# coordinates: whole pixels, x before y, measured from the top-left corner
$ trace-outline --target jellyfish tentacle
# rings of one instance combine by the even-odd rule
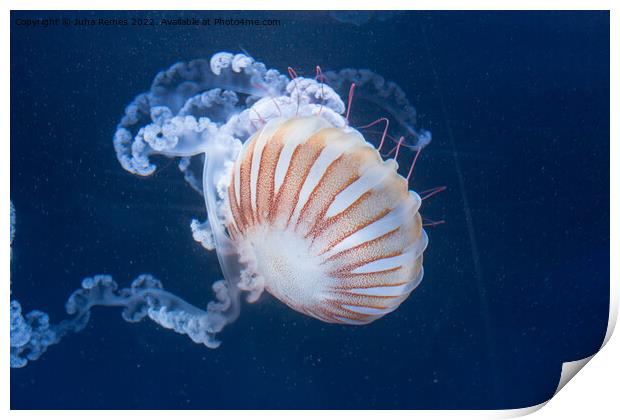
[[[192,219],[190,226],[194,240],[198,242],[206,249],[211,251],[215,249],[215,242],[212,229],[208,220],[204,222],[200,222],[196,219]]]
[[[346,127],[346,121],[343,116],[345,105],[339,95],[330,87],[322,82],[312,78],[297,77],[286,85],[286,95],[275,97],[265,97],[254,103],[251,107],[239,115],[240,119],[246,119],[251,121],[260,115],[260,128],[264,127],[271,120],[295,116],[302,117],[319,115],[336,127]],[[256,130],[245,130],[245,138],[249,138]]]
[[[286,90],[292,100],[301,106],[311,104],[315,104],[319,105],[319,110],[321,105],[328,107],[338,114],[343,114],[345,110],[345,104],[333,88],[313,78],[298,77],[287,84]]]
[[[49,347],[60,342],[68,333],[82,331],[89,322],[92,308],[100,306],[122,307],[122,316],[125,321],[134,323],[148,318],[163,327],[188,336],[193,341],[209,348],[216,348],[221,344],[215,337],[231,320],[226,314],[230,309],[232,301],[228,287],[224,281],[215,282],[213,286],[215,300],[209,303],[206,309],[202,309],[163,289],[162,283],[150,274],[142,274],[134,280],[129,288],[119,289],[117,284],[109,275],[97,275],[83,279],[81,288],[71,294],[65,305],[66,312],[73,317],[52,325],[47,314],[37,309],[23,315],[20,303],[15,300],[11,301],[10,328],[10,364],[12,368],[24,367],[31,361],[39,359]]]
[[[341,96],[346,95],[350,85],[355,84],[355,92],[356,98],[368,101],[383,109],[390,114],[400,127],[400,135],[414,139],[416,146],[425,147],[431,140],[431,133],[425,130],[419,130],[415,128],[417,116],[416,110],[410,103],[405,93],[396,83],[386,80],[381,76],[367,69],[354,69],[349,68],[338,71],[329,71],[324,73],[328,83]]]
[[[203,195],[203,189],[202,184],[201,177],[196,175],[192,166],[193,161],[192,161],[191,157],[183,157],[179,159],[178,166],[179,170],[183,173],[184,179],[188,184],[193,189],[201,195]],[[201,166],[204,164],[203,162]]]
[[[187,63],[177,63],[156,76],[148,92],[138,95],[126,109],[114,137],[114,145],[117,157],[123,168],[132,173],[143,176],[151,175],[157,167],[150,159],[153,155],[189,158],[204,152],[209,141],[217,135],[229,135],[239,139],[247,138],[258,129],[254,121],[259,114],[262,125],[271,119],[291,114],[301,116],[320,115],[337,127],[347,126],[343,116],[345,105],[336,91],[321,80],[299,77],[292,80],[246,55],[222,52],[214,55],[210,60],[194,60]],[[187,181],[197,190],[191,174],[185,173]],[[187,169],[189,165],[185,162],[180,166],[180,170]],[[245,97],[245,106],[240,105],[241,96]]]
[[[203,152],[204,145],[232,115],[240,113],[242,109],[237,107],[239,99],[236,92],[246,95],[246,104],[250,104],[267,95],[278,96],[283,94],[288,79],[276,70],[268,70],[264,64],[242,54],[218,53],[209,61],[201,59],[177,63],[156,76],[149,91],[138,95],[126,109],[114,136],[114,145],[117,157],[123,168],[132,173],[144,176],[151,175],[157,167],[148,158],[157,154],[169,157],[187,157]]]
[[[138,130],[135,136],[132,136],[131,131],[124,127],[118,127],[114,137],[114,145],[118,159],[125,170],[143,176],[151,175],[157,167],[148,158],[153,155],[160,155],[168,157],[190,157],[204,152],[206,143],[218,133],[218,124],[205,115],[197,118],[193,115],[173,115],[169,108],[162,106],[155,106],[150,111],[151,123],[145,125]],[[215,89],[199,96],[201,98],[190,98],[191,104],[184,109],[200,107],[202,111],[215,106],[225,108],[232,108],[238,99],[232,95],[223,96],[221,90]]]
[[[265,289],[265,280],[262,276],[256,275],[256,268],[241,271],[240,280],[238,284],[239,289],[248,292],[246,299],[248,303],[253,303],[257,301],[262,294]]]
[[[14,299],[10,304],[10,368],[20,368],[26,366],[30,360],[36,360],[46,351],[47,347],[56,343],[60,340],[62,332],[67,330],[57,331],[49,329],[49,316],[42,311],[34,310],[24,315],[20,303]]]
[[[244,54],[233,54],[225,52],[221,52],[213,55],[210,61],[210,66],[212,73],[218,77],[218,86],[233,90],[253,96],[263,97],[269,94],[275,96],[282,95],[285,87],[288,82],[288,78],[274,69],[269,69],[262,63],[255,60],[251,57]]]

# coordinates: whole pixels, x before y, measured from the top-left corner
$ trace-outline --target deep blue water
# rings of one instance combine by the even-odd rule
[[[447,184],[448,190],[423,205],[423,214],[447,222],[430,230],[423,283],[395,313],[365,327],[333,326],[302,316],[265,294],[257,304],[244,305],[240,319],[221,334],[222,347],[212,351],[148,321],[128,325],[115,308],[96,308],[88,328],[50,348],[41,359],[11,373],[11,408],[510,408],[534,405],[551,397],[557,384],[562,362],[586,357],[599,348],[606,330],[609,295],[609,18],[608,12],[406,12],[358,26],[335,20],[325,12],[164,13],[98,12],[13,12],[11,31],[11,198],[18,214],[12,260],[12,295],[27,309],[46,310],[55,322],[65,317],[63,303],[85,276],[108,272],[123,286],[144,271],[159,277],[167,288],[199,306],[211,300],[210,283],[220,276],[216,257],[192,241],[189,223],[193,217],[204,218],[203,203],[172,165],[143,180],[124,171],[115,158],[111,138],[125,106],[139,93],[148,89],[154,74],[177,61],[209,57],[218,50],[245,51],[281,72],[289,65],[309,75],[318,63],[323,69],[368,68],[401,85],[419,111],[419,125],[433,132],[433,141],[419,161],[411,186],[417,190]],[[53,17],[227,16],[280,18],[280,27],[249,28],[73,27],[27,28],[14,25],[17,17]],[[352,122],[361,124],[374,118],[354,109]]]

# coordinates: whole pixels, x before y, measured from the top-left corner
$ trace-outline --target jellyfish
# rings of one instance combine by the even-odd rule
[[[387,112],[397,128],[407,136],[409,146],[419,151],[431,141],[430,132],[415,129],[415,110],[400,87],[368,70],[348,69],[323,73],[317,66],[316,77],[300,77],[289,67],[288,77],[244,54],[217,53],[210,59],[180,63],[158,74],[149,91],[138,96],[127,108],[114,137],[115,150],[123,169],[143,177],[156,171],[155,157],[180,158],[179,167],[189,184],[204,196],[208,220],[191,222],[192,235],[207,249],[216,251],[232,305],[221,315],[230,323],[238,314],[240,293],[246,292],[248,302],[255,302],[265,290],[291,308],[327,323],[367,324],[395,310],[417,286],[423,277],[422,257],[428,241],[419,212],[422,198],[408,187],[408,179],[399,174],[397,158],[384,159],[377,148],[349,123],[350,102],[346,107],[342,98],[348,92],[370,101]]]
[[[408,186],[417,155],[432,140],[429,132],[416,129],[415,111],[401,88],[369,70],[348,69],[323,73],[317,65],[314,77],[301,77],[290,67],[285,75],[244,54],[216,53],[208,60],[200,59],[176,64],[156,76],[149,91],[138,95],[126,108],[113,137],[114,150],[122,168],[138,176],[153,175],[162,159],[178,159],[178,167],[190,187],[205,199],[206,220],[193,219],[189,226],[193,237],[204,249],[215,252],[224,278],[212,284],[215,299],[205,308],[198,308],[164,289],[162,283],[150,274],[139,275],[128,288],[120,288],[109,275],[98,275],[84,279],[81,287],[69,297],[65,310],[74,317],[52,326],[44,316],[23,317],[20,306],[11,307],[12,356],[33,360],[68,332],[80,330],[87,324],[92,306],[121,306],[124,320],[134,322],[147,318],[212,349],[221,345],[215,335],[239,316],[242,296],[253,304],[265,291],[295,311],[329,324],[366,325],[397,309],[423,279],[423,254],[429,241],[419,211],[423,198]],[[354,97],[370,101],[387,114],[374,122],[355,129],[349,118]],[[406,176],[399,174],[398,153],[403,146],[417,152]],[[360,130],[384,122],[380,145],[376,146],[364,136]],[[29,331],[36,339],[21,338],[13,351],[13,318],[18,331]],[[381,149],[389,141],[396,143],[392,151],[382,154]]]

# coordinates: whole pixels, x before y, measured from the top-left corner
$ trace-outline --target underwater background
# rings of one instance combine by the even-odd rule
[[[205,219],[204,200],[187,185],[173,163],[161,162],[155,175],[142,179],[124,171],[116,160],[111,137],[126,105],[139,93],[147,90],[155,74],[176,62],[209,57],[217,51],[246,52],[269,67],[314,76],[314,69],[368,68],[399,84],[418,111],[418,126],[432,131],[433,141],[422,154],[410,186],[418,191],[445,184],[449,190],[423,203],[422,215],[447,223],[428,229],[429,245],[425,253],[423,282],[397,311],[365,327],[330,325],[298,314],[265,293],[256,304],[244,304],[239,319],[220,334],[221,348],[212,351],[149,321],[124,323],[117,308],[94,308],[90,324],[81,333],[70,335],[24,368],[11,370],[11,409],[67,408],[102,409],[300,408],[317,409],[397,409],[516,408],[537,404],[553,396],[563,362],[590,356],[601,345],[607,326],[609,295],[609,12],[400,12],[380,13],[278,12],[11,12],[11,198],[16,210],[16,235],[12,246],[11,297],[19,300],[25,310],[43,309],[55,323],[66,317],[63,303],[84,277],[106,272],[124,287],[140,273],[153,273],[171,291],[200,307],[212,299],[211,283],[221,277],[217,258],[192,239],[189,224],[192,218]],[[18,18],[129,18],[223,17],[278,19],[281,25],[260,27],[62,26],[29,28],[15,24]],[[381,117],[353,104],[352,125],[362,125]]]

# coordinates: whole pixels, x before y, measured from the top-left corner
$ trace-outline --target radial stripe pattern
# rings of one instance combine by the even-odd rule
[[[393,160],[383,161],[378,152],[356,130],[336,128],[320,117],[272,120],[246,142],[233,168],[228,194],[232,221],[228,229],[252,275],[261,279],[266,290],[293,309],[323,321],[332,323],[367,324],[396,309],[420,282],[423,276],[422,259],[428,240],[418,212],[421,201],[416,193],[408,190],[407,181],[396,172],[397,166]]]

